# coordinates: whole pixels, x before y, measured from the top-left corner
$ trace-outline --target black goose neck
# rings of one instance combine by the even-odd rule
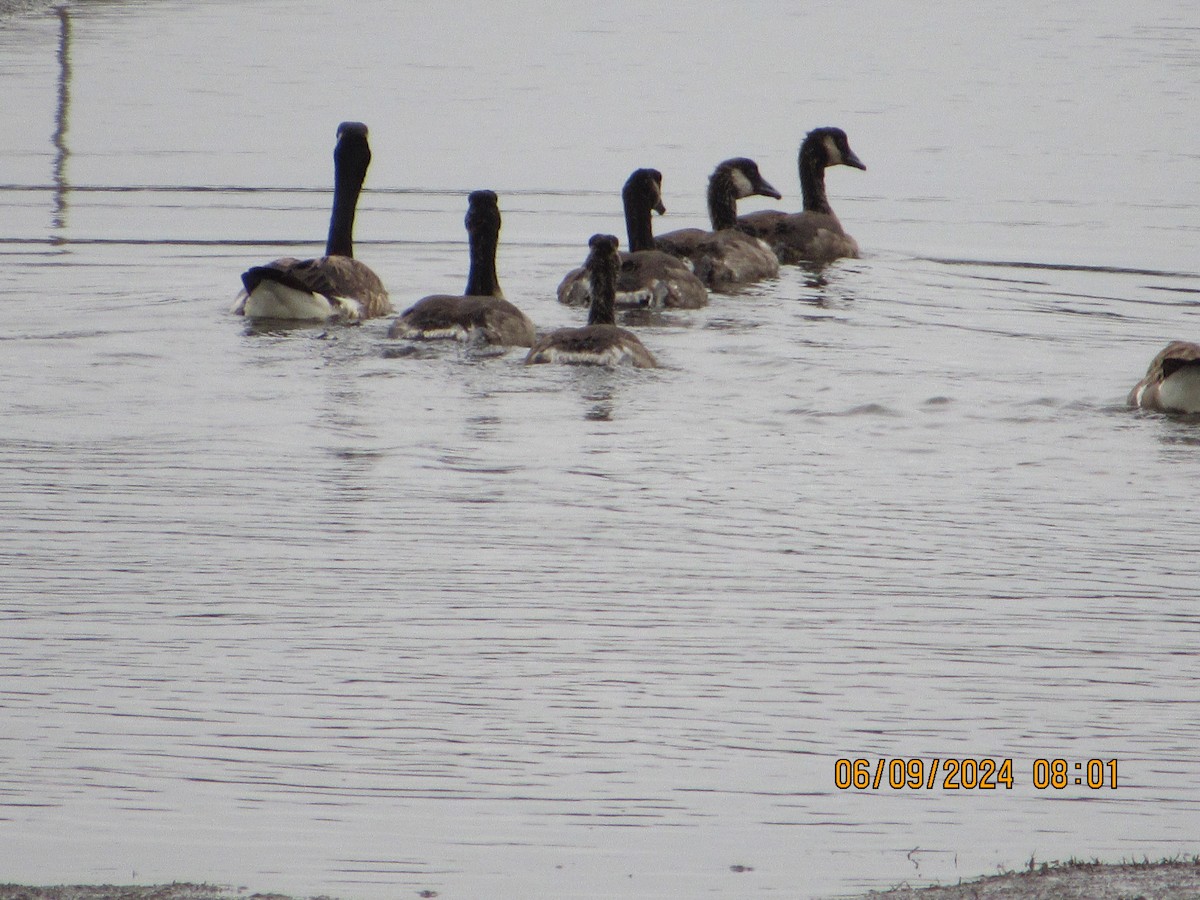
[[[470,252],[470,266],[466,294],[472,296],[489,296],[502,297],[503,293],[499,284],[496,266],[496,255],[502,222],[496,193],[486,190],[471,192],[468,199],[468,211],[465,218],[465,226],[468,232]]]
[[[590,282],[591,302],[588,321],[588,325],[615,325],[615,304],[616,284],[619,264],[616,248],[616,239],[610,241],[598,242],[593,240],[587,264]]]
[[[657,207],[662,212],[661,200],[658,190],[654,184],[655,176],[661,182],[661,175],[655,170],[642,169],[634,172],[623,188],[622,195],[628,241],[628,252],[635,252],[656,249],[652,224],[652,212]]]
[[[326,255],[353,257],[353,229],[357,205],[371,156],[369,148],[364,139],[360,142],[344,136],[335,150],[335,183],[332,213],[326,247]]]
[[[711,226],[716,231],[735,227],[737,216],[737,189],[731,174],[726,169],[717,169],[710,178],[707,197]]]
[[[488,233],[474,233],[470,234],[470,266],[467,285],[465,294],[473,296],[502,296],[496,265],[496,253],[498,245],[498,234],[494,232]]]
[[[651,209],[644,206],[632,207],[627,203],[625,209],[625,215],[629,252],[652,250],[656,248],[653,232]]]
[[[817,140],[806,140],[800,150],[798,160],[799,177],[801,185],[804,211],[832,214],[832,209],[828,202],[825,184],[825,175],[826,161],[823,150]]]

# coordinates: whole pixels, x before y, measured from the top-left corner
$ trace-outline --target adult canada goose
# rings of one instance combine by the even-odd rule
[[[773,210],[757,211],[738,217],[737,228],[765,241],[775,252],[782,263],[825,262],[844,257],[858,258],[859,249],[855,239],[847,235],[828,202],[825,185],[825,168],[841,164],[865,171],[865,166],[850,148],[845,132],[841,128],[825,127],[810,131],[799,148],[798,165],[803,201],[803,212],[787,213]]]
[[[530,350],[525,360],[526,365],[546,363],[585,364],[614,366],[625,364],[643,368],[657,367],[656,360],[633,333],[615,325],[615,296],[619,265],[618,240],[614,235],[596,234],[589,241],[590,252],[585,266],[590,278],[591,303],[588,324],[584,327],[559,329],[539,339]]]
[[[469,195],[465,224],[469,236],[470,266],[465,295],[431,295],[420,300],[396,319],[389,328],[389,337],[416,339],[452,339],[464,341],[482,341],[490,344],[528,346],[534,342],[536,330],[529,318],[513,304],[504,299],[498,280],[496,265],[496,254],[501,226],[501,219],[496,192],[478,189]]]
[[[745,158],[734,158],[720,163],[710,177],[707,196],[712,231],[693,228],[674,231],[658,237],[656,243],[659,249],[689,261],[696,275],[711,288],[719,289],[776,276],[779,270],[779,263],[773,252],[761,241],[736,229],[738,199],[758,195],[780,199],[781,195],[761,175],[755,161]]]
[[[1172,341],[1152,361],[1146,375],[1131,391],[1127,401],[1130,406],[1189,414],[1200,413],[1200,344],[1181,341]]]
[[[295,320],[322,320],[334,318],[349,322],[393,313],[387,292],[379,278],[367,265],[353,258],[353,227],[358,199],[371,158],[367,126],[359,122],[343,122],[338,127],[334,153],[335,175],[334,197],[325,255],[314,259],[283,258],[248,270],[242,275],[243,287],[233,311],[250,317]]]
[[[656,248],[652,227],[652,212],[666,213],[662,198],[662,174],[658,170],[642,168],[634,171],[625,183],[622,192],[629,251],[620,253],[620,265],[616,287],[616,303],[617,307],[658,308],[699,308],[708,302],[708,289],[684,261]],[[590,276],[585,265],[570,272],[558,286],[558,301],[571,305],[588,305],[590,301]]]

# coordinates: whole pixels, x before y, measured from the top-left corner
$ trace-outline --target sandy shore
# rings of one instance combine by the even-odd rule
[[[917,888],[902,887],[843,900],[1196,900],[1200,895],[1200,859],[1112,864],[1074,862],[1042,865],[1026,871],[1007,873],[949,886]],[[294,898],[279,894],[249,893],[215,885],[178,883],[152,886],[63,886],[37,887],[8,884],[0,886],[0,900],[335,900],[328,897]],[[438,898],[438,892],[428,891],[415,895],[424,898]]]

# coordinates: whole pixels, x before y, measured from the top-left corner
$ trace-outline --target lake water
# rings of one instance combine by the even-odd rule
[[[1200,16],[1193,3],[747,3],[696,8],[666,3],[100,2],[29,3],[0,20],[0,879],[33,883],[199,880],[336,897],[829,897],[899,884],[957,880],[1039,860],[1149,858],[1200,852],[1198,425],[1125,409],[1124,396],[1169,338],[1200,339]],[[499,268],[505,291],[543,329],[580,321],[553,293],[597,230],[625,235],[617,192],[635,166],[665,172],[666,230],[704,222],[704,180],[718,160],[747,154],[785,196],[742,208],[799,207],[795,147],[810,127],[841,125],[868,171],[830,170],[830,200],[865,255],[816,273],[797,269],[698,311],[660,313],[635,324],[664,367],[650,372],[521,366],[522,355],[392,343],[384,319],[356,327],[255,331],[229,312],[243,268],[282,254],[319,254],[327,226],[334,130],[346,118],[370,124],[374,157],[357,222],[358,253],[388,284],[397,307],[465,284],[465,193],[494,188],[505,217]],[[839,790],[837,759],[1012,759],[1013,788]],[[1118,787],[1035,787],[1035,759],[1118,760]]]

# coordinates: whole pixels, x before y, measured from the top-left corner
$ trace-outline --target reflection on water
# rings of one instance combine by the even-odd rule
[[[69,122],[71,73],[70,50],[70,34],[71,24],[69,7],[63,6],[55,10],[60,22],[60,36],[57,57],[59,68],[58,91],[53,142],[56,153],[53,167],[54,199],[54,214],[51,227],[58,232],[65,227],[67,218],[67,164],[69,156],[67,141]]]
[[[835,65],[773,48],[800,27],[833,53],[848,40],[844,5],[816,6],[803,18],[753,6],[763,47],[737,58],[811,92],[811,110],[731,103],[720,135],[702,103],[729,90],[689,62],[713,41],[712,22],[668,20],[651,59],[627,49],[642,18],[618,3],[527,72],[500,60],[484,87],[467,78],[478,61],[409,47],[383,3],[346,10],[292,3],[70,4],[1,33],[4,92],[29,105],[0,108],[7,184],[0,186],[3,432],[0,436],[0,687],[0,830],[11,880],[34,882],[206,879],[268,889],[369,898],[433,890],[444,896],[828,896],[911,880],[958,879],[1038,859],[1196,853],[1195,678],[1186,664],[1196,642],[1194,531],[1195,422],[1126,410],[1122,398],[1167,338],[1196,336],[1195,214],[1189,201],[1137,206],[1185,190],[1192,160],[1173,137],[1195,105],[1136,65],[1128,76],[1166,123],[1156,163],[1174,185],[1104,181],[1127,147],[1063,125],[1059,107],[1025,102],[1021,131],[995,131],[952,87],[981,79],[962,20],[937,25],[963,42],[933,54],[918,20],[880,22],[889,43]],[[523,352],[389,341],[386,321],[345,328],[252,326],[227,313],[245,266],[274,254],[320,251],[331,129],[344,117],[368,120],[377,152],[358,217],[359,253],[388,283],[397,307],[462,280],[462,196],[475,186],[497,188],[506,212],[499,267],[507,295],[545,330],[580,321],[553,293],[595,231],[622,231],[617,185],[636,164],[665,171],[672,227],[704,221],[703,181],[716,158],[753,153],[771,181],[785,184],[803,128],[835,119],[879,161],[861,184],[829,175],[834,206],[867,255],[813,271],[787,266],[779,278],[694,311],[635,312],[629,319],[664,365],[651,373],[522,366]],[[1169,59],[1177,81],[1195,82],[1165,8],[1161,28],[1123,29],[1120,12],[1090,6],[989,30],[999,50],[1037,61],[1009,81],[975,85],[991,99],[1094,95],[1086,73],[1120,56]],[[1012,791],[838,791],[835,759],[1013,758]],[[1031,769],[1036,758],[1120,760],[1120,789],[1035,789]],[[275,53],[316,32],[365,51],[314,73],[284,67]],[[595,141],[559,94],[590,101],[589,116],[629,125]],[[636,131],[627,85],[647,83],[659,130]],[[251,134],[244,109],[302,109],[321,108]],[[463,162],[468,141],[486,143],[487,184]],[[593,75],[617,58],[629,71],[611,85]],[[487,44],[519,48],[526,35],[497,31]],[[946,120],[914,136],[931,107]],[[37,111],[47,128],[10,127]],[[927,150],[958,139],[955,155]]]

